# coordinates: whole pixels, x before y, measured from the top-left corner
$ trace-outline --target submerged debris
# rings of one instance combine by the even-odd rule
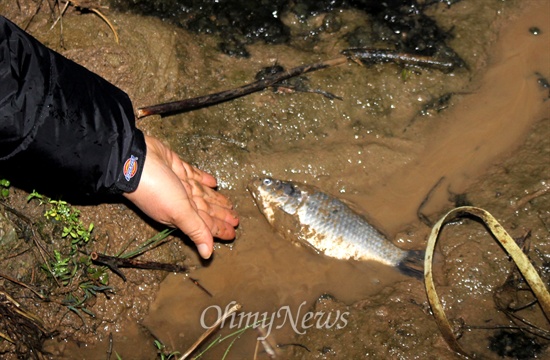
[[[342,51],[342,54],[353,60],[358,60],[367,65],[379,63],[387,63],[391,62],[396,64],[423,67],[431,68],[447,72],[454,70],[457,66],[462,66],[462,60],[458,59],[439,59],[431,56],[415,55],[415,54],[382,49],[362,48],[353,48]]]
[[[504,357],[511,357],[519,360],[536,358],[537,354],[539,354],[543,348],[536,338],[528,335],[523,332],[515,330],[502,329],[489,339],[490,340],[489,349],[494,352],[499,356]]]
[[[297,92],[316,93],[322,95],[327,98],[332,100],[335,99],[342,100],[342,98],[329,92],[318,89],[313,89],[309,86],[307,77],[303,76],[296,76],[296,77],[285,79],[270,86],[274,92]],[[277,75],[284,73],[285,69],[280,65],[274,65],[262,69],[256,74],[255,79],[258,81],[264,80]]]

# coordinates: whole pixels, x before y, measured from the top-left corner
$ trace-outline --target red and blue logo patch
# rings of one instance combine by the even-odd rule
[[[123,167],[123,173],[126,180],[129,181],[134,177],[137,172],[138,168],[138,161],[137,163],[138,158],[132,155],[131,155],[129,159],[126,160]]]

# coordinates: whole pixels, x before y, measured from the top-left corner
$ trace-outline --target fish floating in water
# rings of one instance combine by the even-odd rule
[[[304,245],[311,247],[317,252],[337,259],[372,260],[396,267],[403,273],[411,276],[418,277],[422,276],[422,266],[424,251],[407,251],[399,248],[390,242],[363,217],[355,212],[341,201],[322,192],[313,186],[269,178],[263,178],[252,181],[248,187],[254,198],[257,205],[270,224],[292,240]]]

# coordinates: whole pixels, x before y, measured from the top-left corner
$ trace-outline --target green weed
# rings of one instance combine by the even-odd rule
[[[80,211],[71,207],[66,201],[50,199],[34,191],[27,197],[27,201],[34,199],[38,199],[41,204],[46,204],[51,207],[45,211],[44,216],[48,219],[57,221],[63,226],[62,233],[63,238],[70,236],[71,240],[71,245],[75,251],[81,246],[89,242],[94,225],[91,223],[87,227],[83,225],[80,219]]]
[[[204,356],[209,350],[223,342],[229,339],[233,338],[226,349],[222,358],[222,360],[225,360],[234,344],[243,334],[245,332],[249,329],[259,327],[265,321],[270,320],[267,318],[258,321],[254,323],[242,328],[235,331],[225,336],[220,335],[209,343],[205,349],[193,358],[195,360],[200,358]]]
[[[166,349],[164,344],[158,340],[154,340],[154,344],[157,349],[158,358],[161,360],[168,360],[174,358],[181,353],[177,352],[179,351],[175,351],[168,353],[166,351]]]
[[[5,179],[0,179],[0,198],[4,198],[4,199],[9,197],[9,191],[11,184],[9,180]]]
[[[51,199],[34,191],[27,197],[28,202],[35,199],[45,206],[44,217],[55,225],[61,228],[61,238],[66,241],[52,241],[56,248],[51,250],[49,261],[42,265],[42,269],[53,278],[58,286],[64,288],[61,292],[66,297],[60,302],[77,315],[83,320],[82,313],[94,316],[92,312],[86,308],[86,303],[98,293],[107,294],[113,290],[108,286],[109,276],[106,267],[94,265],[89,255],[82,255],[81,248],[88,244],[92,238],[91,234],[94,227],[92,223],[86,226],[82,223],[79,210],[72,207],[65,201]],[[52,231],[54,237],[57,231]]]
[[[56,279],[61,282],[62,285],[67,286],[76,273],[77,267],[75,262],[70,256],[64,257],[58,250],[54,250],[53,253],[54,256],[53,261],[50,262],[50,269],[44,263],[43,268],[46,271],[50,271],[51,275]]]
[[[154,248],[163,244],[171,233],[175,231],[175,229],[167,228],[148,239],[140,245],[139,245],[137,249],[131,251],[127,251],[123,250],[118,253],[117,257],[128,259],[136,257]]]
[[[27,197],[27,201],[37,200],[41,205],[45,207],[44,216],[48,223],[53,224],[52,237],[61,236],[61,240],[52,242],[51,249],[48,250],[49,260],[41,267],[54,281],[57,286],[63,288],[58,293],[63,294],[64,298],[61,302],[69,310],[75,313],[84,321],[82,312],[90,316],[95,316],[86,306],[89,300],[101,293],[107,296],[112,292],[112,288],[108,286],[110,269],[106,266],[98,265],[93,263],[88,251],[84,251],[93,239],[92,234],[94,227],[93,222],[88,225],[83,224],[80,218],[81,212],[62,200],[55,200],[34,191]],[[166,229],[140,244],[135,250],[129,251],[121,250],[117,257],[125,259],[136,257],[166,242],[169,235],[175,229]],[[168,359],[172,357],[163,353],[163,359]]]

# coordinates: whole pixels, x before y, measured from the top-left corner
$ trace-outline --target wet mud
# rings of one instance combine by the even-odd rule
[[[379,358],[458,358],[443,341],[430,311],[422,282],[378,263],[332,260],[287,242],[263,218],[245,187],[252,178],[265,175],[312,184],[346,201],[403,249],[423,249],[430,229],[417,215],[420,207],[425,222],[433,222],[457,204],[467,202],[491,211],[515,238],[530,232],[530,255],[541,270],[547,263],[550,210],[548,193],[549,169],[550,100],[540,78],[550,79],[550,5],[545,1],[463,1],[447,6],[442,3],[426,11],[442,28],[454,30],[448,44],[469,66],[450,73],[388,64],[364,66],[352,62],[308,75],[309,85],[341,96],[343,101],[309,93],[276,93],[268,90],[209,108],[162,118],[155,116],[139,120],[138,127],[170,144],[182,157],[217,176],[220,190],[233,200],[242,219],[235,242],[217,244],[213,260],[202,262],[190,244],[178,237],[152,258],[181,262],[194,268],[187,276],[128,270],[129,281],[111,280],[119,292],[111,299],[99,299],[93,310],[99,315],[90,328],[75,327],[47,345],[54,358],[103,358],[112,332],[114,350],[124,359],[155,359],[154,337],[171,350],[185,351],[229,304],[240,302],[245,313],[267,314],[275,319],[268,340],[282,359]],[[331,12],[342,24],[334,33],[317,36],[314,46],[306,47],[303,28],[323,21],[327,14],[314,15],[304,24],[291,13],[282,15],[292,35],[287,44],[247,44],[248,58],[234,58],[219,52],[217,36],[190,33],[151,17],[108,12],[120,34],[121,44],[115,44],[109,29],[99,19],[69,11],[64,22],[64,44],[60,47],[58,30],[43,31],[51,19],[41,11],[28,30],[53,48],[109,79],[129,93],[136,107],[212,93],[254,81],[255,72],[274,64],[291,67],[336,57],[343,48],[342,41],[369,21],[351,8]],[[490,358],[498,358],[498,331],[489,328],[511,323],[495,306],[494,293],[504,282],[512,268],[506,256],[481,225],[468,219],[447,227],[440,241],[436,277],[449,318],[473,326],[462,330],[461,344],[471,352]],[[102,246],[119,248],[132,237],[143,239],[159,230],[121,203],[82,208],[85,217],[95,222]],[[232,343],[227,359],[269,358],[261,344],[256,351],[258,332],[250,328]],[[301,321],[307,312],[334,316],[328,321],[305,329],[299,321],[294,328],[289,315]],[[207,351],[203,358],[221,358],[234,337]],[[24,4],[23,11],[9,11],[15,22],[25,23],[34,7]],[[535,308],[527,310],[535,323],[547,328],[543,315]],[[543,359],[549,350],[540,338],[536,355]],[[238,330],[227,325],[218,333],[226,335]],[[212,297],[192,283],[196,278]],[[538,27],[538,36],[528,29]]]

